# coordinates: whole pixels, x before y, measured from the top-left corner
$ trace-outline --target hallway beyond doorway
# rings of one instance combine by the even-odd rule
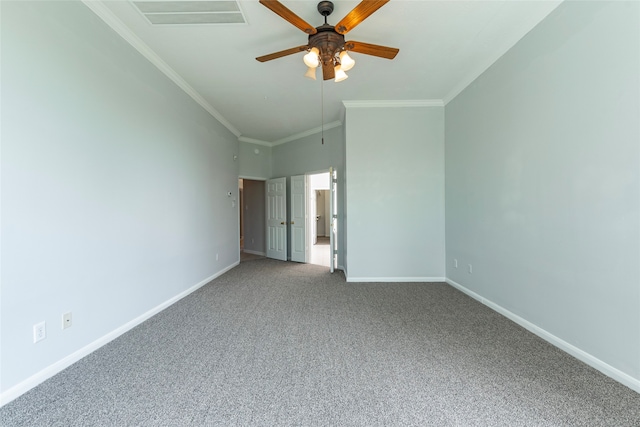
[[[320,265],[328,267],[330,266],[330,246],[329,237],[317,237],[317,243],[310,245],[310,250],[309,263],[311,264]]]

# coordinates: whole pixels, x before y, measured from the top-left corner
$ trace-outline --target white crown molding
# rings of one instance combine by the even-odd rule
[[[239,137],[241,133],[216,110],[194,89],[176,72],[165,62],[145,43],[138,37],[118,18],[105,6],[101,0],[82,0],[82,2],[119,35],[139,52],[201,106],[218,121],[237,137]]]
[[[269,142],[251,138],[246,137],[242,136],[238,136],[238,141],[248,143],[265,146],[270,147],[272,147],[273,144]]]
[[[527,33],[515,40],[506,40],[503,46],[497,50],[495,55],[486,59],[478,68],[472,70],[457,84],[453,88],[443,99],[445,105],[447,104],[462,92],[512,48],[521,40],[534,28],[541,22],[565,0],[552,0],[557,3],[548,12],[544,17],[530,18],[530,21],[523,26],[529,29]]]
[[[486,71],[498,60],[512,47],[517,43],[517,41],[512,44],[503,47],[495,57],[491,57],[480,66],[470,72],[457,84],[453,88],[443,99],[444,105],[446,105],[456,97]]]
[[[328,130],[342,125],[342,121],[334,121],[312,129],[272,142],[272,146],[276,146],[302,138],[308,136],[322,132],[324,130]]]
[[[613,379],[639,393],[640,393],[640,380],[637,379],[623,372],[579,348],[569,343],[525,319],[474,292],[460,284],[452,280],[447,278],[446,283],[471,297],[514,322],[553,345],[594,368]]]
[[[443,99],[444,105],[446,105],[451,101],[470,85],[492,65],[495,61],[486,63],[473,72],[468,74],[466,77],[457,84],[454,87]]]
[[[396,108],[419,107],[444,107],[444,102],[440,99],[428,99],[424,100],[347,100],[343,101],[343,105],[347,108]]]

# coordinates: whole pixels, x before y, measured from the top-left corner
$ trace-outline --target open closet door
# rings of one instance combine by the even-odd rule
[[[266,256],[270,258],[286,261],[287,257],[286,190],[286,177],[266,180]]]
[[[336,188],[337,178],[336,171],[332,168],[330,168],[329,173],[330,191],[329,193],[330,205],[330,270],[332,274],[337,266],[337,195]]]

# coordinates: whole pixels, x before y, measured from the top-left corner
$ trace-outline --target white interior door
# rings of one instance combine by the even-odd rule
[[[329,234],[330,238],[330,272],[333,273],[337,265],[337,194],[336,190],[337,176],[336,171],[332,168],[329,169],[329,182],[330,188],[329,195],[330,205],[329,209],[330,215],[330,230]]]
[[[266,257],[287,261],[287,241],[286,208],[286,177],[266,180]]]
[[[291,177],[291,204],[290,208],[291,230],[291,261],[306,263],[307,250],[306,225],[306,199],[307,193],[306,177],[303,175]]]

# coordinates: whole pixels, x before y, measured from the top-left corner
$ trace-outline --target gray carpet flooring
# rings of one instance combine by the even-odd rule
[[[331,274],[323,267],[257,259],[237,267],[0,409],[1,426],[640,426],[640,395],[603,375],[444,283],[345,283],[342,273]]]

